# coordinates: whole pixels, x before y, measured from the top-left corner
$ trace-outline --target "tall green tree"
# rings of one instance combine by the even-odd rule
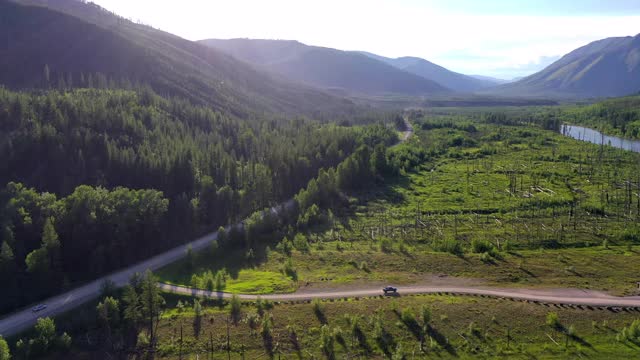
[[[14,254],[13,250],[7,241],[4,241],[0,247],[0,271],[6,266],[7,266],[13,263],[14,259]]]
[[[230,302],[230,308],[229,313],[230,317],[234,324],[236,324],[240,321],[242,314],[242,305],[239,297],[235,294],[233,294],[231,299]]]
[[[45,85],[46,87],[49,86],[50,82],[50,70],[48,64],[45,64],[43,71],[44,81],[45,79]]]
[[[10,348],[9,348],[8,344],[5,339],[1,336],[0,337],[0,360],[10,360],[11,358]]]
[[[124,304],[124,319],[128,321],[130,326],[135,328],[139,325],[143,318],[142,313],[142,307],[139,295],[135,287],[131,285],[127,285],[123,291],[123,295],[122,300]]]
[[[60,249],[61,245],[58,234],[55,229],[54,224],[54,219],[50,217],[45,220],[43,229],[42,238],[42,247],[46,249],[49,260],[50,265],[53,271],[57,272],[61,272],[61,258]]]
[[[157,277],[149,270],[147,270],[142,280],[141,287],[142,292],[140,296],[140,300],[142,304],[142,313],[144,320],[147,324],[150,342],[150,346],[153,348],[156,343],[156,328],[159,322],[163,307],[165,303],[164,298],[160,295],[160,290],[157,283],[158,281]]]
[[[53,319],[47,317],[43,318],[39,318],[35,326],[35,337],[29,342],[33,352],[37,354],[47,354],[48,351],[53,348],[55,344],[56,334],[56,325]]]
[[[104,333],[106,341],[113,347],[113,333],[114,329],[118,329],[120,325],[120,312],[119,301],[112,297],[108,296],[103,301],[98,304],[96,308],[98,315],[98,319]]]

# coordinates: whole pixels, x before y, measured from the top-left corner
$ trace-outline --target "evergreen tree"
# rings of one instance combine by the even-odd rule
[[[159,322],[162,311],[162,307],[165,303],[163,298],[160,293],[160,290],[157,284],[157,279],[151,271],[147,270],[142,280],[141,289],[142,287],[142,292],[140,296],[140,300],[142,304],[142,313],[144,320],[147,324],[151,348],[155,347],[156,341],[156,327]]]
[[[10,360],[11,358],[10,350],[8,344],[5,339],[1,336],[0,337],[0,360]]]
[[[50,70],[48,64],[45,64],[43,71],[44,79],[45,83],[45,87],[48,87],[50,83]]]

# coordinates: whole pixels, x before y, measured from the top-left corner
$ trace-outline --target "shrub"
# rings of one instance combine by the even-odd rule
[[[380,239],[379,246],[380,244],[380,250],[383,252],[388,253],[393,251],[393,245],[392,241],[388,238],[385,237],[385,238]]]
[[[453,239],[446,239],[446,240],[435,242],[432,246],[435,251],[446,252],[456,255],[463,255],[463,250],[459,242]]]
[[[416,321],[415,317],[413,313],[410,308],[404,308],[401,314],[401,321],[407,324],[415,323]]]
[[[423,325],[426,326],[430,323],[432,315],[431,309],[429,307],[425,306],[423,306],[421,310]]]
[[[143,348],[148,347],[150,343],[150,341],[149,337],[146,332],[147,331],[142,331],[138,333],[137,340],[137,346]]]
[[[557,330],[561,328],[561,325],[557,313],[553,312],[549,312],[546,317],[546,324],[552,328]]]
[[[320,300],[316,298],[312,301],[312,305],[314,313],[318,318],[324,317],[324,310],[322,304]]]
[[[251,312],[251,313],[246,314],[244,321],[249,327],[250,329],[251,335],[254,335],[257,329],[259,324],[259,320],[260,316],[256,313],[255,312]]]
[[[310,246],[308,240],[305,236],[300,233],[296,234],[293,240],[293,246],[299,251],[304,253],[308,253],[310,249]]]
[[[405,353],[401,343],[398,343],[398,344],[391,358],[393,360],[405,360],[407,355]]]
[[[274,348],[272,332],[273,325],[273,321],[271,315],[266,315],[268,316],[263,317],[261,329],[260,333],[262,337],[265,350],[269,356],[272,356]]]
[[[216,272],[216,273],[214,281],[215,290],[218,291],[223,291],[226,287],[226,280],[227,274],[225,269],[223,269]]]
[[[493,245],[489,242],[485,240],[473,239],[471,243],[471,251],[474,253],[486,253],[492,250],[493,250]]]
[[[334,338],[332,333],[327,325],[323,325],[321,329],[320,335],[321,349],[323,353],[329,359],[335,359],[334,344]]]
[[[362,261],[359,265],[359,269],[368,273],[370,272],[370,270],[366,261]]]
[[[260,316],[264,315],[265,310],[269,310],[273,308],[273,304],[271,301],[263,299],[260,297],[258,297],[255,304],[257,311]]]
[[[198,299],[194,299],[193,302],[193,308],[196,318],[200,318],[202,315],[202,307],[200,302]]]
[[[207,277],[206,280],[206,289],[209,291],[213,291],[214,287],[216,287],[214,281],[215,280],[211,277]]]
[[[347,345],[341,328],[340,327],[336,327],[333,331],[333,336],[338,343],[342,346],[346,348]]]
[[[56,340],[56,346],[59,350],[63,351],[67,351],[70,350],[71,346],[72,340],[71,336],[66,332],[65,332],[59,336]]]
[[[285,237],[276,246],[276,251],[277,251],[286,255],[290,256],[293,248],[293,245],[290,240]]]
[[[252,247],[246,252],[245,256],[245,260],[246,258],[247,262],[252,263],[255,259],[255,253]]]
[[[235,325],[236,324],[237,324],[241,317],[241,302],[239,297],[235,294],[233,294],[231,299],[230,302],[230,316]]]
[[[215,240],[212,240],[210,244],[210,248],[211,256],[213,256],[217,255],[218,249],[219,248],[218,241],[214,239]],[[220,235],[219,236],[220,238]]]
[[[285,275],[289,276],[292,280],[296,281],[298,279],[297,275],[297,271],[293,265],[291,258],[288,258],[285,262],[285,263],[282,270]]]
[[[634,320],[630,326],[628,327],[623,328],[620,334],[621,339],[636,343],[636,344],[640,343],[640,320]]]
[[[386,331],[384,327],[384,323],[382,318],[378,315],[373,319],[374,323],[374,327],[373,334],[376,341],[381,350],[386,354],[390,354],[390,348],[393,348],[394,342],[392,335]]]

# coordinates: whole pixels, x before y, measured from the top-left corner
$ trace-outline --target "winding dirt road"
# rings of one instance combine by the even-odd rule
[[[405,117],[404,115],[403,119],[405,123],[406,131],[401,132],[400,143],[406,142],[413,134],[413,128],[406,115]]]
[[[70,310],[99,296],[102,284],[109,279],[118,287],[124,286],[135,273],[143,273],[148,269],[153,271],[176,261],[185,256],[187,247],[191,245],[192,251],[198,251],[206,248],[213,240],[217,239],[217,232],[213,232],[189,243],[178,246],[166,252],[112,274],[100,278],[77,288],[42,301],[41,303],[47,305],[46,309],[34,313],[28,308],[17,311],[0,319],[0,335],[6,337],[20,332],[34,325],[38,318],[55,316]],[[293,206],[294,201],[292,199],[274,207],[270,211],[276,214],[283,210]],[[406,141],[412,134],[413,130],[409,121],[404,117],[408,130],[402,134],[400,143]],[[241,223],[234,226],[242,226]]]
[[[399,288],[397,296],[423,294],[439,294],[472,295],[518,300],[548,304],[561,304],[579,306],[633,308],[640,309],[640,296],[628,297],[619,297],[611,296],[601,292],[575,289],[557,289],[543,290],[453,286],[408,286]],[[315,299],[330,299],[364,297],[379,296],[384,294],[380,288],[367,288],[348,290],[315,292],[311,293],[301,292],[286,294],[252,295],[237,295],[241,300],[255,300],[259,298],[275,301],[305,301]],[[210,291],[168,284],[160,283],[160,287],[163,291],[187,295],[202,297],[227,299],[233,297],[230,293]]]

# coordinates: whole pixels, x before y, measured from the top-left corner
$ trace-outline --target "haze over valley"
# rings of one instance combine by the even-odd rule
[[[317,2],[239,0],[232,2],[95,0],[0,0],[0,329],[0,359],[365,359],[489,359],[632,359],[640,353],[640,126],[640,5],[635,1],[517,1],[428,0]]]

